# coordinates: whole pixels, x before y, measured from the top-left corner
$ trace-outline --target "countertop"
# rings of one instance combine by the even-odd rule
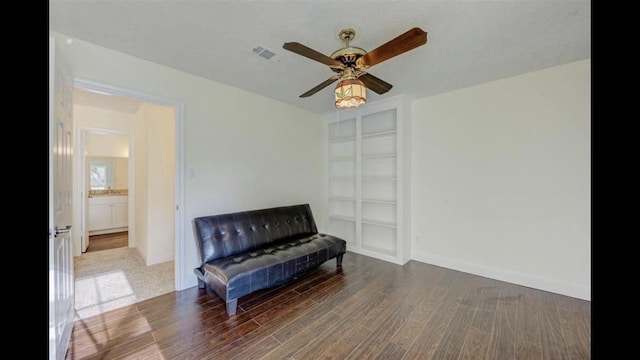
[[[128,195],[128,189],[106,189],[104,190],[89,190],[89,194],[87,194],[91,197],[96,196],[115,196]]]

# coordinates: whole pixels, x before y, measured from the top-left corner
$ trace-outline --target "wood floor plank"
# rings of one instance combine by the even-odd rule
[[[491,286],[480,286],[473,294],[468,305],[474,307],[474,311],[471,323],[465,337],[462,341],[459,358],[470,360],[480,358],[485,358],[488,350],[488,345],[494,324],[497,302],[492,300],[499,295],[499,289]]]
[[[260,342],[261,340],[279,330],[288,326],[302,315],[311,307],[320,306],[309,299],[307,299],[287,308],[287,311],[282,311],[269,318],[269,320],[261,323],[261,327],[236,340],[226,345],[220,347],[203,359],[209,359],[230,358]]]
[[[118,331],[117,332],[112,329],[108,329],[103,331],[93,333],[92,336],[88,336],[81,339],[74,340],[74,346],[76,351],[90,347],[99,348],[108,343],[112,343],[115,341],[125,341],[128,339],[151,332],[152,330],[148,323],[144,318],[140,317],[138,319],[121,324],[117,326]]]
[[[514,356],[517,358],[527,358],[543,359],[540,320],[540,311],[542,311],[540,302],[536,300],[535,290],[531,289],[522,289],[525,296],[517,305],[517,318]]]
[[[252,320],[250,320],[226,332],[218,334],[211,339],[194,347],[189,348],[184,351],[171,357],[176,360],[200,360],[205,359],[212,353],[217,352],[217,348],[221,347],[234,341],[259,328],[259,324]]]
[[[560,297],[557,306],[557,310],[561,326],[562,333],[568,348],[569,357],[572,359],[585,359],[591,355],[585,350],[591,347],[591,336],[590,329],[591,313],[590,308],[584,309],[578,306],[573,306],[574,301],[569,300],[565,297]]]
[[[318,304],[315,306],[311,307],[301,316],[297,318],[286,326],[275,332],[271,335],[281,343],[285,343],[295,336],[299,337],[306,332],[308,332],[309,328],[313,326],[317,326],[316,322],[329,314],[336,315],[336,321],[339,317],[334,310],[333,304]]]
[[[127,322],[140,316],[138,309],[135,305],[129,305],[120,308],[111,310],[89,318],[83,319],[78,319],[74,322],[74,326],[72,332],[72,337],[77,336],[81,336],[105,330],[112,327],[117,326],[116,324]]]
[[[487,359],[493,359],[498,360],[506,358],[515,358],[516,328],[516,316],[517,302],[522,300],[523,294],[512,292],[510,287],[501,288],[498,296],[490,301],[496,301],[496,311],[494,324],[492,333],[488,343]]]
[[[436,359],[442,357],[433,357],[446,333],[450,322],[456,311],[459,305],[458,300],[461,295],[468,291],[469,282],[472,278],[467,274],[456,272],[448,272],[440,279],[439,284],[446,287],[446,292],[442,293],[442,296],[434,306],[425,320],[421,331],[414,342],[407,350],[404,358],[411,359]],[[424,339],[429,339],[425,341],[419,341]]]
[[[340,320],[330,331],[324,331],[306,346],[294,354],[294,359],[312,359],[316,358],[329,359],[337,359],[344,358],[362,341],[372,333],[369,330],[357,323],[344,320]]]
[[[157,322],[152,324],[156,341],[161,342],[165,342],[174,339],[183,338],[192,336],[200,332],[205,331],[228,319],[228,315],[226,313],[226,309],[221,305],[216,306],[176,320],[171,322]]]
[[[137,347],[128,352],[116,355],[117,354],[110,354],[109,360],[152,360],[165,359],[161,352],[157,343],[154,342]]]
[[[536,298],[539,299],[539,305],[542,311],[538,312],[541,331],[541,339],[543,359],[557,359],[559,360],[570,359],[567,343],[561,329],[562,325],[561,319],[556,307],[558,299],[555,294],[543,294],[543,292],[535,292]]]
[[[425,323],[432,314],[448,291],[448,286],[441,286],[438,282],[434,282],[433,285],[426,287],[428,290],[414,308],[409,316],[409,320],[404,324],[400,328],[392,337],[390,341],[406,349],[407,349],[415,342],[423,328]]]
[[[462,349],[460,345],[464,343],[465,338],[473,321],[476,311],[476,307],[485,300],[478,296],[478,291],[468,291],[463,293],[457,303],[456,310],[452,313],[444,334],[433,354],[433,359],[451,359],[459,357]]]
[[[405,355],[405,359],[413,359],[417,360],[422,359],[434,359],[433,354],[439,345],[443,338],[449,322],[450,318],[447,316],[436,313],[434,313],[423,326],[422,330],[413,345],[408,349]]]
[[[402,306],[394,307],[385,320],[376,328],[371,330],[371,335],[358,344],[347,357],[354,359],[370,359],[393,350],[393,354],[397,355],[401,353],[403,356],[406,351],[405,348],[390,341],[402,326],[407,322],[409,317],[413,310],[413,306]]]
[[[255,344],[241,348],[238,354],[228,359],[231,360],[254,360],[263,359],[265,354],[281,345],[274,337],[269,336]]]
[[[393,343],[386,343],[385,347],[372,359],[379,360],[398,360],[403,359],[405,352],[406,354],[406,349]]]
[[[107,234],[93,235],[89,236],[89,245],[87,248],[86,252],[92,252],[111,249],[120,247],[124,247],[128,246],[128,231],[112,233]]]
[[[355,253],[346,253],[341,270],[336,269],[335,262],[328,262],[295,281],[239,298],[237,315],[228,317],[224,302],[215,294],[196,287],[174,292],[75,322],[66,359],[172,360],[179,359],[278,359],[417,359],[591,359],[591,307],[590,302],[413,261],[401,266]]]
[[[339,360],[347,358],[359,344],[372,335],[371,332],[360,325],[356,325],[355,329],[348,328],[342,333],[338,331],[334,338],[331,346],[325,347],[317,347],[314,351],[312,356],[313,358],[330,360],[329,359]]]
[[[143,347],[153,343],[154,341],[153,337],[150,332],[147,332],[139,335],[129,334],[124,334],[113,338],[106,342],[100,343],[93,346],[83,348],[69,355],[71,359],[108,359],[117,357],[119,355],[132,351],[140,347]]]
[[[299,294],[288,292],[285,294],[296,294],[291,296],[285,297],[281,300],[277,298],[272,299],[276,301],[267,301],[264,306],[257,307],[248,311],[254,320],[259,324],[264,325],[271,321],[273,321],[279,317],[287,314],[291,312],[295,312],[308,309],[309,306],[315,306],[316,303],[307,298],[302,300]]]
[[[264,359],[270,359],[274,360],[294,358],[304,347],[309,346],[312,342],[316,342],[322,334],[326,334],[332,331],[342,319],[337,313],[329,312],[309,323],[305,329],[287,338],[286,341],[280,341],[281,345],[271,351],[264,354]]]
[[[212,340],[213,339],[237,328],[248,322],[255,323],[247,313],[244,313],[228,318],[224,321],[215,323],[202,330],[198,324],[196,331],[188,330],[183,333],[177,334],[157,342],[163,354],[169,358],[174,358],[180,355],[187,353],[196,348]]]

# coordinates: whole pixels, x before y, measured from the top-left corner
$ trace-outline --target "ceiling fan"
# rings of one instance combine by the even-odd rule
[[[328,56],[297,42],[290,42],[284,43],[283,48],[329,66],[336,74],[301,95],[301,99],[312,95],[338,80],[342,80],[338,86],[359,80],[362,86],[370,89],[378,94],[383,94],[391,89],[392,85],[366,72],[368,68],[389,59],[423,45],[427,43],[427,33],[418,27],[414,27],[404,33],[368,52],[361,48],[350,46],[350,41],[354,39],[356,34],[355,29],[349,28],[341,30],[337,36],[347,45]],[[346,93],[339,93],[336,87],[336,106],[340,108],[339,101]],[[363,101],[358,105],[344,107],[349,108],[361,106],[366,102],[366,92]]]

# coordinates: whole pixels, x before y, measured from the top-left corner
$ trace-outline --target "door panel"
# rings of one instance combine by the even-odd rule
[[[49,333],[49,359],[64,359],[70,338],[74,320],[74,283],[72,241],[71,237],[72,209],[71,203],[72,189],[72,136],[73,132],[72,111],[72,92],[73,80],[56,52],[55,39],[50,36],[49,47],[49,203]]]

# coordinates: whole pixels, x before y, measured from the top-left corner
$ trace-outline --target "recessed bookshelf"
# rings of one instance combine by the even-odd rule
[[[338,217],[334,217],[330,216],[328,224],[330,233],[343,239],[347,242],[347,246],[353,248],[356,244],[355,218],[353,219],[347,219]]]
[[[397,263],[402,263],[400,227],[401,198],[398,184],[401,180],[401,171],[399,170],[400,132],[397,107],[377,109],[373,108],[365,108],[354,116],[344,120],[333,118],[327,118],[328,128],[328,204],[327,219],[328,231],[346,239],[350,250]]]
[[[371,251],[381,251],[386,255],[390,255],[395,256],[397,253],[398,244],[397,243],[397,232],[395,227],[386,226],[382,226],[375,224],[364,223],[362,226],[362,242],[361,246],[365,249]]]

